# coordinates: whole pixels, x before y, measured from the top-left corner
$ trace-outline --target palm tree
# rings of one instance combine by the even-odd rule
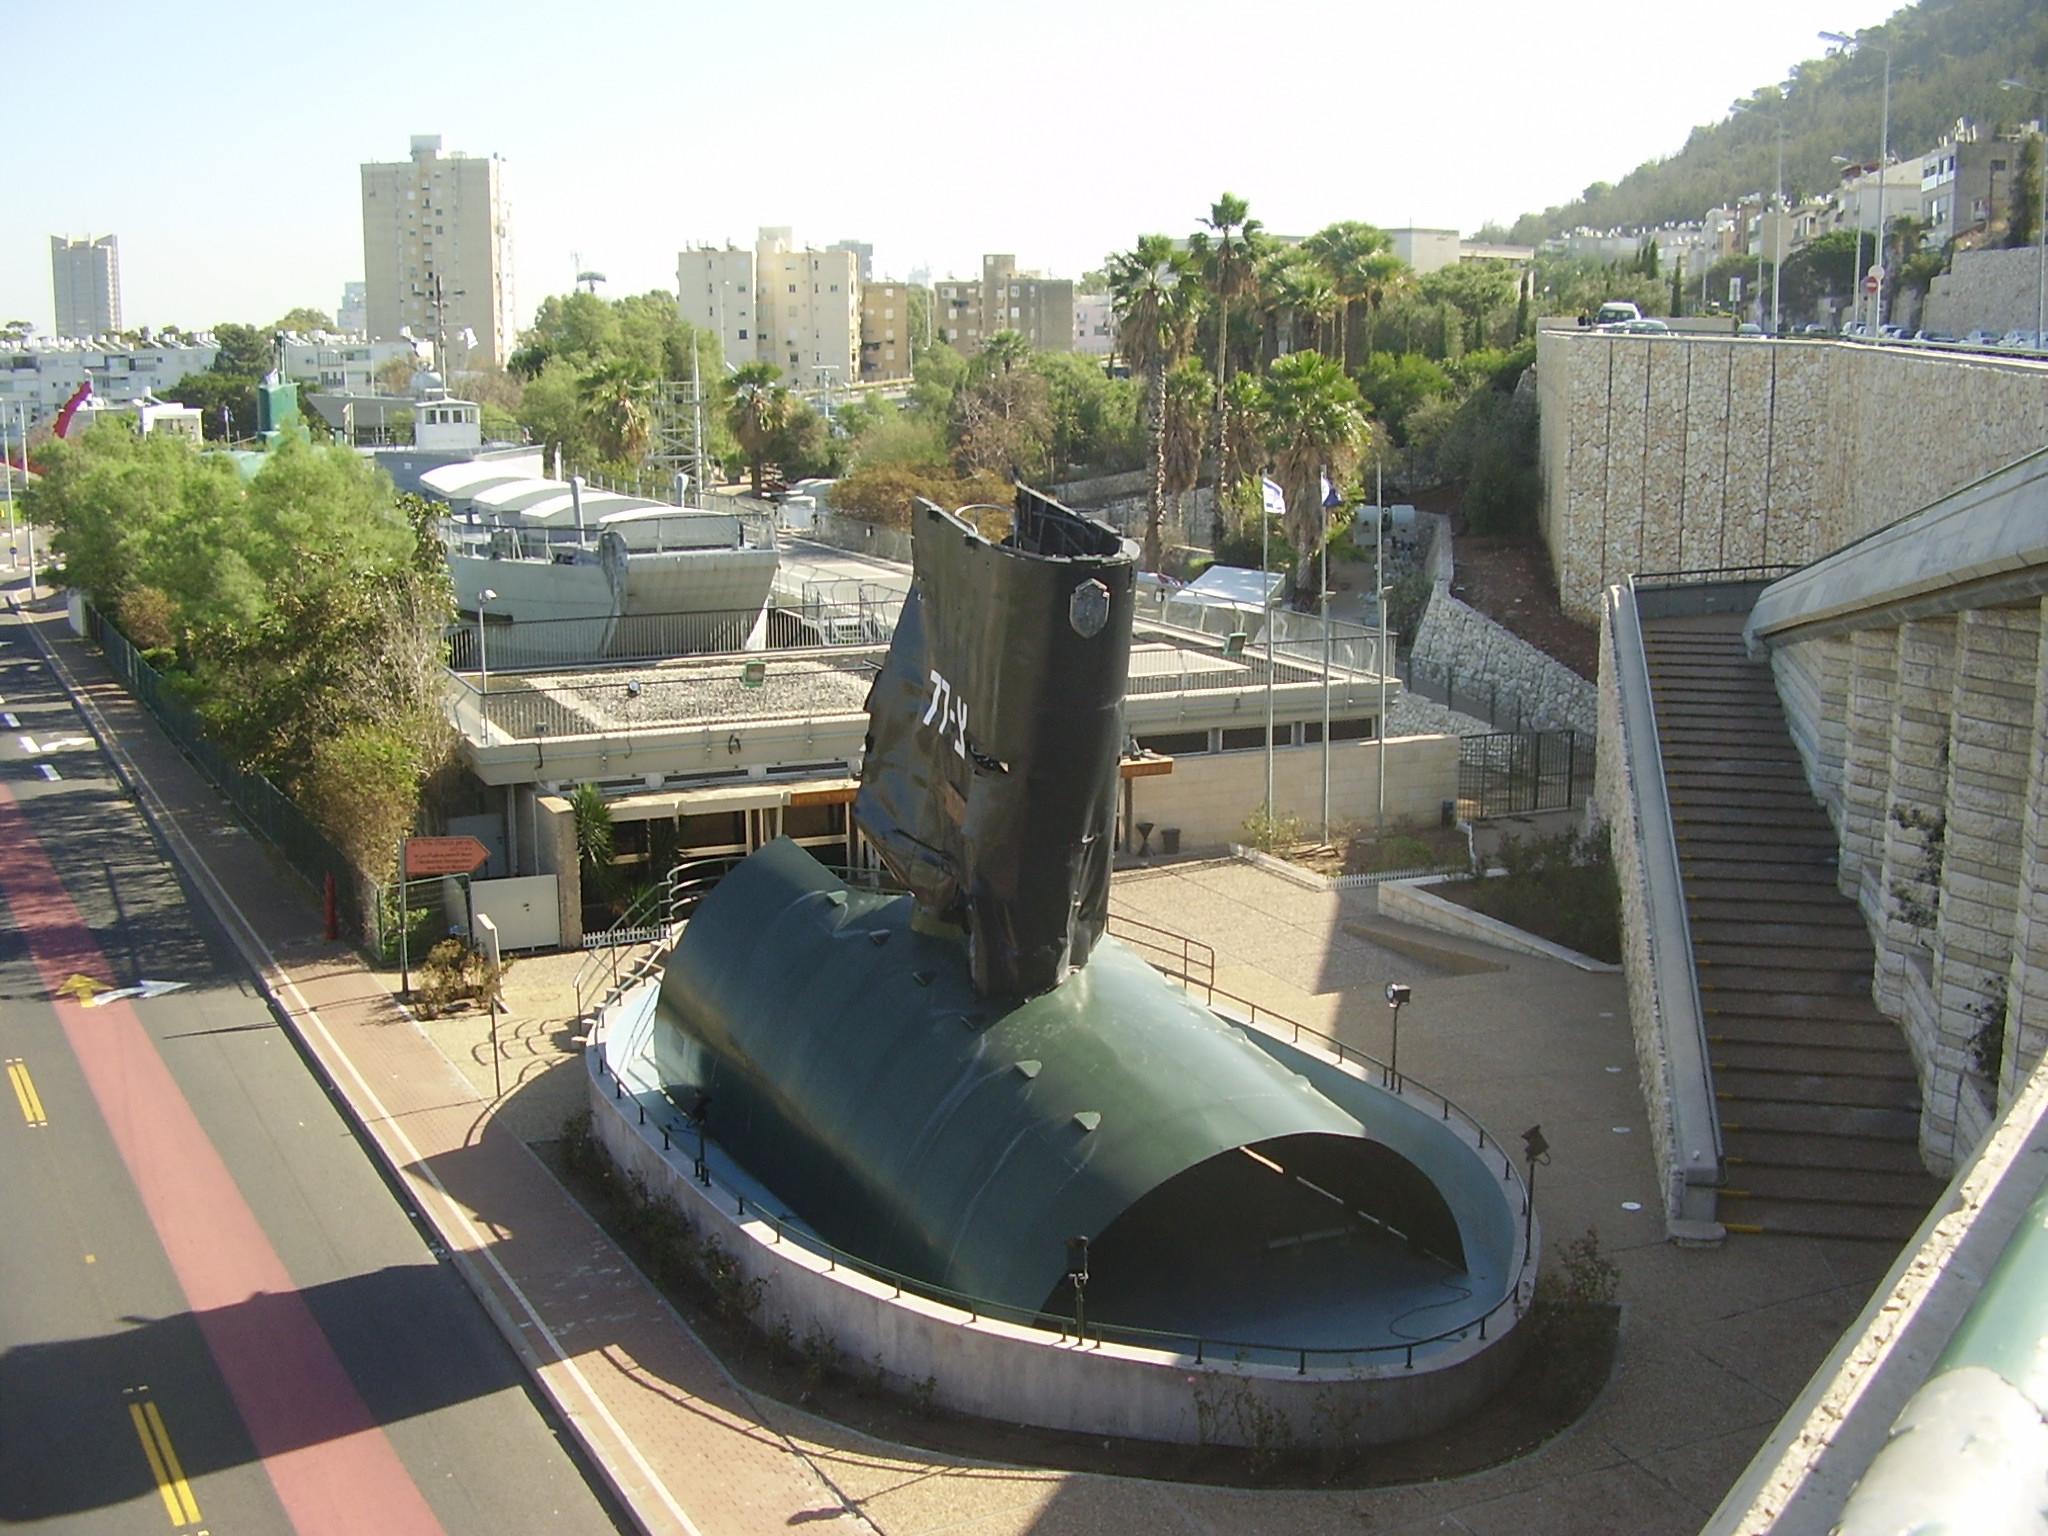
[[[1321,349],[1327,328],[1338,313],[1341,301],[1326,271],[1315,261],[1297,251],[1273,268],[1269,293],[1277,317],[1285,317],[1284,352]],[[1305,345],[1301,334],[1305,325],[1309,332]]]
[[[1186,353],[1192,329],[1197,285],[1187,280],[1189,258],[1165,235],[1143,235],[1133,250],[1110,257],[1108,278],[1118,320],[1118,348],[1128,366],[1145,380],[1152,469],[1152,485],[1141,559],[1146,569],[1158,569],[1165,498],[1165,383],[1167,371]]]
[[[1202,463],[1204,428],[1216,390],[1199,358],[1191,356],[1180,360],[1166,375],[1164,393],[1163,454],[1164,490],[1174,497],[1177,523],[1185,528],[1184,504],[1186,495],[1198,485]]]
[[[1248,201],[1226,191],[1212,204],[1208,217],[1202,221],[1208,234],[1197,237],[1216,318],[1213,452],[1218,474],[1215,536],[1222,537],[1222,492],[1236,481],[1228,479],[1230,426],[1231,304],[1250,292],[1256,280],[1257,260],[1264,239],[1262,222],[1249,217]]]
[[[1313,351],[1292,353],[1276,361],[1262,383],[1262,412],[1275,478],[1285,494],[1287,537],[1298,553],[1294,578],[1297,594],[1308,591],[1309,574],[1327,536],[1322,486],[1325,476],[1335,485],[1357,463],[1369,442],[1369,431],[1359,394],[1338,363]]]
[[[1327,274],[1342,309],[1339,354],[1347,372],[1352,366],[1353,304],[1365,300],[1369,309],[1404,264],[1392,255],[1392,238],[1375,226],[1356,220],[1333,223],[1303,242],[1302,249],[1310,254]]]
[[[970,365],[970,374],[976,377],[985,377],[991,374],[1006,374],[1031,360],[1033,349],[1028,339],[1017,330],[1001,330],[989,337]]]
[[[771,362],[753,362],[737,369],[728,380],[727,425],[748,460],[752,492],[758,497],[763,491],[763,473],[766,457],[776,436],[788,425],[792,402],[788,390],[775,382],[779,371]]]
[[[629,358],[612,358],[579,377],[577,388],[579,404],[606,459],[621,463],[636,463],[646,452],[652,437],[652,419],[647,400],[650,379],[645,369]]]

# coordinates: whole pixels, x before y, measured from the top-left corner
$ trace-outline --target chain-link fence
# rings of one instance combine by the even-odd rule
[[[1578,807],[1593,792],[1594,744],[1573,730],[1537,732],[1509,732],[1461,737],[1460,743],[1459,780],[1460,814],[1467,821]]]

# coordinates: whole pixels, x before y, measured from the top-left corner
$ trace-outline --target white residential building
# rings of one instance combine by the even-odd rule
[[[1107,295],[1087,294],[1076,296],[1073,301],[1075,329],[1074,350],[1084,354],[1107,357],[1114,353],[1116,342],[1116,318],[1113,298]]]
[[[117,238],[110,234],[95,240],[74,240],[51,236],[55,321],[54,334],[60,337],[87,338],[110,336],[120,331],[122,322]]]
[[[37,338],[0,355],[0,403],[27,405],[32,423],[51,419],[82,383],[91,382],[94,397],[110,405],[125,405],[169,390],[188,375],[208,369],[218,351],[210,336],[202,334],[189,343],[162,343],[135,347],[111,346],[64,338]]]
[[[413,136],[409,161],[361,165],[367,330],[380,340],[414,339],[435,344],[443,371],[485,367],[504,361],[517,334],[511,281],[510,229],[501,180],[502,161],[454,152],[443,155],[439,135]]]
[[[686,249],[678,254],[678,311],[683,320],[716,332],[728,362],[767,361],[777,366],[785,383],[804,389],[844,385],[859,379],[861,324],[858,250],[798,248],[788,227],[762,227],[752,252],[731,247]]]
[[[407,339],[373,340],[360,333],[341,335],[322,333],[307,335],[287,333],[281,347],[282,372],[288,379],[327,391],[365,393],[376,390],[376,373],[393,358],[405,358],[421,365],[422,344]]]

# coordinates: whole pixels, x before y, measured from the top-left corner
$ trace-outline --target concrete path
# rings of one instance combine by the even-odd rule
[[[645,1530],[752,1536],[817,1522],[907,1536],[1115,1531],[1270,1532],[1677,1533],[1695,1531],[1865,1298],[1892,1255],[1880,1246],[1801,1239],[1737,1239],[1720,1251],[1679,1251],[1662,1240],[1620,979],[1521,956],[1495,955],[1506,969],[1448,976],[1345,933],[1371,899],[1314,892],[1233,863],[1187,862],[1119,875],[1118,910],[1213,944],[1222,986],[1383,1056],[1389,1047],[1385,980],[1410,982],[1415,998],[1402,1017],[1401,1065],[1508,1137],[1540,1121],[1555,1153],[1539,1177],[1538,1208],[1552,1241],[1595,1226],[1623,1272],[1624,1340],[1615,1380],[1582,1424],[1521,1462],[1457,1481],[1362,1493],[1255,1493],[953,1463],[871,1441],[740,1389],[553,1181],[522,1139],[546,1135],[581,1092],[566,958],[521,962],[507,980],[514,1013],[497,1038],[509,1098],[492,1105],[490,1041],[480,1021],[420,1027],[392,1000],[392,978],[320,939],[314,907],[52,613],[39,627],[162,836],[233,934],[281,1013],[308,1043],[374,1146]]]

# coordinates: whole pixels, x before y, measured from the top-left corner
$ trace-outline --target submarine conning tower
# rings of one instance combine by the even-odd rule
[[[867,700],[870,722],[855,819],[927,922],[965,932],[975,990],[985,996],[1033,996],[1057,985],[1085,962],[1106,927],[1124,698],[1134,609],[1135,554],[1113,529],[1019,485],[1009,535],[994,543],[961,518],[923,500],[915,508],[914,575],[890,652]]]

